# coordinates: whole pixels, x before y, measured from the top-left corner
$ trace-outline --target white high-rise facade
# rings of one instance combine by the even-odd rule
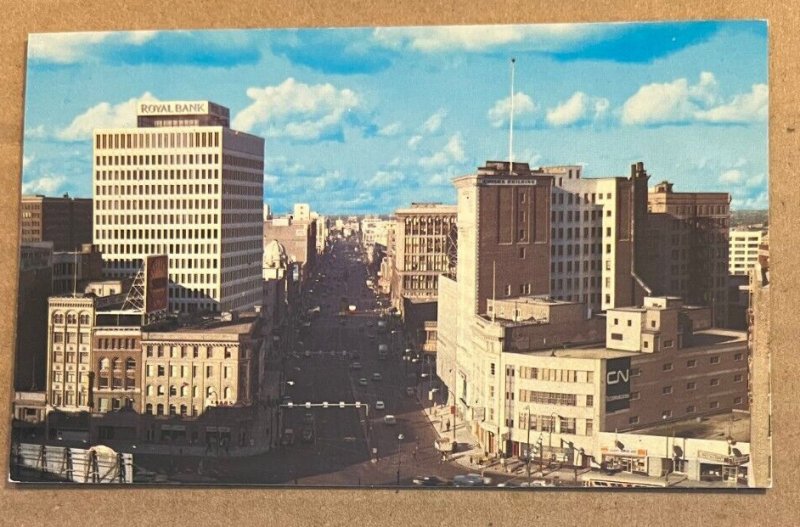
[[[103,254],[105,272],[113,278],[136,274],[146,256],[160,253],[169,255],[169,293],[171,310],[185,312],[242,310],[261,303],[261,266],[263,251],[263,184],[264,138],[229,129],[229,109],[207,101],[139,102],[137,128],[96,129],[93,143],[94,240]]]
[[[746,275],[750,269],[754,267],[758,260],[758,255],[759,247],[765,233],[764,229],[731,229],[729,240],[729,274],[734,275]]]

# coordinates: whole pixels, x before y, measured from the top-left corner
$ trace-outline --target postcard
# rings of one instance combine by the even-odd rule
[[[20,229],[21,243],[9,480],[15,482],[383,487],[672,488],[766,488],[772,486],[769,387],[768,98],[766,21],[690,22],[67,33],[31,34],[28,41]]]

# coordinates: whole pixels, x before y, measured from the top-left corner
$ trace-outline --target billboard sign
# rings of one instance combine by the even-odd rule
[[[606,375],[605,379],[606,391],[606,412],[609,413],[630,408],[630,377],[631,363],[629,357],[609,359],[606,364]]]
[[[156,256],[149,256],[146,258],[145,285],[145,313],[148,314],[155,312],[168,310],[168,255],[158,255]]]

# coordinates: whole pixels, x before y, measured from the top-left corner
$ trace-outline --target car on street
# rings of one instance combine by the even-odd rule
[[[313,429],[307,427],[303,429],[302,434],[302,441],[306,443],[314,442],[313,441],[314,436]]]
[[[457,475],[453,478],[453,482],[454,486],[459,487],[469,487],[484,486],[491,483],[490,478],[487,478],[475,473],[472,473],[464,475]]]
[[[382,375],[380,374],[382,373],[376,372],[372,374],[372,380],[375,381],[381,381],[382,379]]]
[[[406,387],[406,395],[410,397],[413,397],[415,394],[415,388],[413,387]]]
[[[311,357],[311,352],[310,350],[306,350],[304,354],[305,357],[307,358]]]
[[[290,428],[286,428],[281,438],[281,444],[284,446],[291,446],[294,442],[294,431]]]
[[[412,483],[417,486],[447,486],[452,485],[452,482],[434,475],[428,476],[417,476],[413,478]]]
[[[368,382],[367,379],[362,377],[362,378],[359,379],[358,384],[361,386],[367,386]]]
[[[350,364],[350,369],[354,370],[358,370],[362,369],[362,364],[359,362],[354,362]]]
[[[385,425],[396,425],[397,421],[395,416],[390,414],[389,415],[385,415],[383,420]]]
[[[385,405],[384,401],[380,400],[378,400],[377,402],[376,400],[375,409],[378,410],[385,410]]]

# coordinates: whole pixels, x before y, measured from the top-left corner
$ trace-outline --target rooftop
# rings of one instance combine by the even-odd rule
[[[628,433],[644,434],[664,437],[671,436],[686,438],[725,440],[730,436],[737,442],[750,442],[750,413],[741,411],[733,411],[709,416],[700,416],[693,418],[674,421],[667,421],[659,425],[633,430]]]

